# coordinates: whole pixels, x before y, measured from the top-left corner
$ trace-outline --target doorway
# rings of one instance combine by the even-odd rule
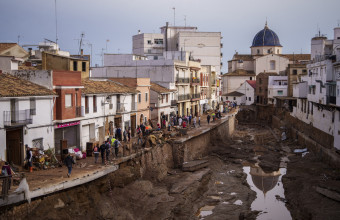
[[[7,162],[11,163],[12,162],[17,165],[23,165],[24,157],[24,152],[22,138],[22,126],[21,128],[12,130],[7,130],[6,133],[6,142]]]
[[[134,137],[136,132],[136,115],[132,115],[130,116],[131,126],[131,133],[132,137]]]

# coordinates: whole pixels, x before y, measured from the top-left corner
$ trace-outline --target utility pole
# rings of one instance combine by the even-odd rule
[[[55,26],[56,30],[56,44],[58,44],[58,36],[57,21],[57,0],[55,0],[55,22],[56,28]]]
[[[91,52],[90,61],[90,65],[92,68],[92,58],[93,60],[92,51],[92,43],[88,43],[87,43],[89,47],[90,45]]]
[[[175,25],[175,7],[171,8],[174,10],[174,27]]]

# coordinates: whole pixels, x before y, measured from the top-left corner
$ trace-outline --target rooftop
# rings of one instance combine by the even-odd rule
[[[100,94],[119,93],[136,93],[139,91],[135,89],[127,86],[125,86],[119,83],[111,81],[98,81],[87,79],[83,79],[82,82],[82,86],[84,86],[84,89],[82,89],[82,93],[85,94]]]
[[[17,43],[0,43],[0,53],[8,49],[17,45]]]
[[[247,80],[247,83],[254,88],[256,88],[256,80]]]
[[[41,86],[26,80],[20,79],[11,75],[7,74],[0,74],[0,97],[11,97],[32,96],[40,96],[57,95],[53,91]]]
[[[152,90],[158,93],[169,93],[173,91],[174,91],[176,90],[172,90],[167,88],[155,83],[151,83],[151,90]]]
[[[245,94],[235,91],[225,94],[222,95],[224,96],[232,96],[239,97],[245,95]]]

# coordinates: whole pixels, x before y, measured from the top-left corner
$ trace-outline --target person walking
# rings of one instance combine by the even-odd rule
[[[196,122],[197,120],[195,115],[193,119],[193,125],[195,129],[196,127]]]
[[[200,123],[201,119],[200,121],[200,116],[198,116],[198,123],[199,127],[201,127]]]
[[[26,149],[26,160],[28,165],[29,171],[29,172],[33,172],[33,169],[32,158],[33,160],[32,156],[32,152],[30,148],[29,148],[27,144],[25,145]]]
[[[11,186],[12,171],[10,166],[8,162],[5,162],[5,163],[2,167],[1,175],[5,177],[8,177],[3,179],[3,190],[7,185],[7,190],[9,190]]]
[[[107,163],[109,160],[109,158],[111,146],[109,142],[110,141],[106,141],[105,147],[106,161]]]
[[[105,157],[106,149],[105,140],[100,147],[101,156],[102,160],[102,164],[105,164]]]
[[[183,118],[179,117],[178,122],[179,122],[179,126],[183,125],[182,124],[182,119]]]
[[[209,124],[211,116],[210,115],[209,113],[207,116],[207,120],[208,124]]]
[[[189,123],[191,126],[192,115],[191,113],[189,116]]]
[[[124,139],[123,140],[125,143],[127,140],[127,134],[126,129],[124,129],[123,136]]]
[[[127,133],[128,138],[128,142],[130,142],[131,136],[130,128],[131,129],[129,126]]]
[[[69,177],[71,176],[72,166],[74,164],[75,164],[73,157],[70,155],[70,152],[65,159],[64,162],[68,169],[68,170],[67,176]]]
[[[115,152],[115,157],[118,158],[119,149],[119,145],[122,144],[118,141],[120,140],[115,140],[114,144]]]
[[[95,163],[97,163],[99,155],[99,144],[96,144],[94,148],[93,147],[93,151],[95,159]]]

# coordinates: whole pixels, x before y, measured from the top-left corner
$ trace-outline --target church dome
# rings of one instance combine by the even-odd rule
[[[255,36],[252,43],[252,47],[267,46],[278,46],[282,47],[280,43],[279,39],[276,33],[270,29],[268,28],[267,24],[266,24],[263,30],[259,31]]]

